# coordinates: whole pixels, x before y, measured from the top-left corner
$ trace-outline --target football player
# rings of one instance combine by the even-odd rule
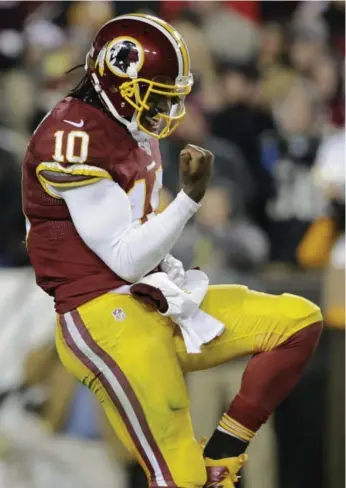
[[[121,440],[136,457],[145,471],[151,488],[166,487],[172,488],[233,487],[239,470],[246,459],[246,448],[258,429],[298,381],[317,344],[322,328],[322,316],[318,307],[305,299],[287,294],[276,296],[255,292],[243,286],[211,286],[201,306],[203,310],[223,323],[226,328],[222,335],[203,347],[201,354],[187,354],[184,341],[171,320],[146,307],[128,293],[129,285],[162,268],[174,282],[181,284],[184,273],[181,264],[168,254],[189,219],[198,211],[211,174],[213,157],[208,151],[189,145],[182,151],[180,159],[181,191],[161,214],[155,216],[162,179],[159,140],[170,135],[184,117],[184,99],[190,92],[193,82],[188,51],[185,42],[174,28],[162,20],[148,15],[133,14],[112,19],[100,29],[86,58],[85,75],[80,84],[47,115],[33,135],[26,153],[23,171],[23,196],[27,225],[27,247],[39,286],[54,297],[57,315],[56,344],[62,362],[69,371],[92,390],[101,402],[114,429]],[[206,446],[201,446],[193,436],[184,373],[212,367],[244,355],[253,355],[245,371],[240,391],[224,414]]]

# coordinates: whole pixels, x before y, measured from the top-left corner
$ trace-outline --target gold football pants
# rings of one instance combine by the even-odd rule
[[[251,291],[245,286],[222,285],[210,287],[201,307],[206,312],[225,324],[226,330],[221,336],[205,346],[200,354],[187,354],[182,338],[170,320],[147,308],[130,296],[110,293],[101,296],[68,313],[58,316],[56,342],[59,355],[63,364],[76,378],[92,390],[102,404],[111,424],[119,438],[138,460],[147,474],[151,488],[161,487],[200,488],[206,483],[205,468],[201,449],[193,434],[189,410],[189,401],[183,374],[189,371],[202,370],[229,361],[233,358],[263,351],[269,351],[306,326],[323,320],[318,306],[302,298],[287,294],[277,296]]]

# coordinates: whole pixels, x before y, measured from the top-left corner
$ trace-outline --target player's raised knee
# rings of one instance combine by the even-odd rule
[[[294,295],[290,294],[283,294],[281,297],[281,312],[293,322],[297,324],[299,322],[299,328],[305,327],[315,323],[321,323],[322,328],[323,318],[322,313],[320,307],[311,301],[299,296]]]

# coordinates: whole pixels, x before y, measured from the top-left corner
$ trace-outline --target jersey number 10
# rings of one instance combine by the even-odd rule
[[[53,156],[54,160],[60,163],[68,162],[69,163],[85,163],[88,157],[89,136],[86,132],[82,131],[70,131],[67,136],[66,143],[66,148],[63,148],[64,142],[64,135],[65,131],[58,131],[54,133],[55,141],[55,150]]]

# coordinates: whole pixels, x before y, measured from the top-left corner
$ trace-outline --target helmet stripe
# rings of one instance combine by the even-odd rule
[[[183,75],[186,76],[189,74],[190,60],[188,49],[185,42],[182,37],[175,28],[174,28],[168,23],[162,19],[157,17],[146,14],[136,14],[134,15],[149,19],[165,28],[172,36],[175,40],[178,46],[181,51],[183,58],[184,65],[183,70]]]
[[[186,44],[184,40],[177,30],[175,29],[169,24],[163,20],[156,18],[156,21],[168,30],[177,41],[182,53],[184,64],[183,74],[184,76],[188,76],[190,71],[190,58],[188,49]]]
[[[154,26],[160,30],[170,41],[173,45],[175,52],[177,53],[179,70],[179,76],[188,76],[189,74],[190,60],[188,50],[186,44],[182,38],[175,29],[166,22],[156,17],[150,15],[144,14],[128,14],[117,18],[128,19],[137,19]]]

